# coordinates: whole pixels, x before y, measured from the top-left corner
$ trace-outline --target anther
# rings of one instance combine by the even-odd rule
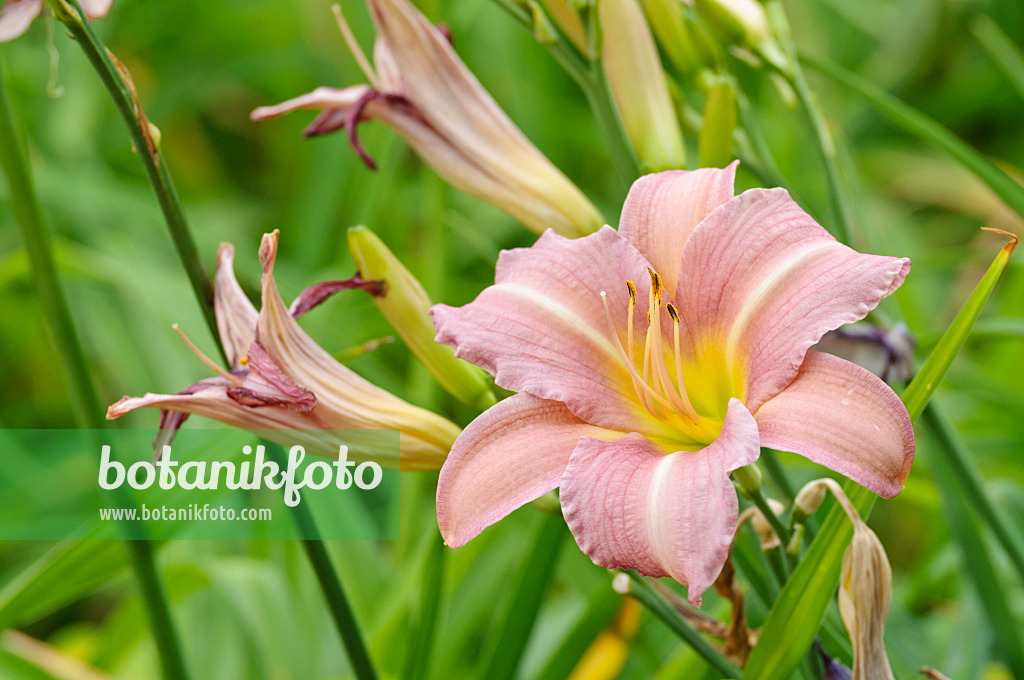
[[[679,321],[679,317],[678,312],[672,303],[667,303],[666,307],[667,311],[673,322],[678,323]]]

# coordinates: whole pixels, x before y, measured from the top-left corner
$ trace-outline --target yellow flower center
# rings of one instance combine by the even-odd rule
[[[660,275],[649,269],[651,282],[647,314],[647,328],[643,338],[642,353],[634,321],[638,290],[634,282],[627,281],[629,300],[625,347],[615,332],[617,348],[630,376],[637,398],[657,424],[645,436],[674,450],[697,450],[713,442],[721,432],[730,397],[743,397],[743,367],[730,364],[723,343],[709,337],[694,343],[692,358],[681,350],[680,314],[674,305],[663,300],[663,285]],[[662,306],[667,313],[672,327],[670,346],[662,325]],[[606,294],[601,292],[609,324],[614,328]]]

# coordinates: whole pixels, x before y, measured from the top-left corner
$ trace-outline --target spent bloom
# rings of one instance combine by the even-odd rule
[[[633,569],[648,576],[670,576],[688,587],[689,600],[697,604],[726,561],[737,521],[738,501],[729,473],[757,460],[761,446],[794,452],[826,466],[889,498],[900,492],[913,460],[914,436],[908,412],[889,387],[870,372],[839,358],[809,350],[827,331],[862,318],[904,281],[910,260],[861,254],[836,241],[780,189],[755,189],[733,196],[734,164],[723,170],[673,171],[644,176],[630,190],[617,231],[609,227],[574,242],[546,232],[533,247],[501,253],[494,284],[463,308],[436,306],[433,311],[439,341],[454,346],[458,355],[493,373],[499,386],[519,393],[487,410],[463,431],[442,468],[437,495],[438,524],[448,545],[457,548],[524,503],[559,487],[562,512],[580,548],[600,567]]]
[[[283,441],[288,444],[302,443],[310,453],[337,456],[337,442],[312,430],[396,430],[400,432],[400,460],[375,459],[383,465],[413,470],[439,468],[460,429],[443,417],[408,403],[365,380],[341,364],[307,335],[294,319],[340,289],[373,284],[359,279],[312,285],[288,308],[283,302],[273,276],[278,240],[278,232],[264,235],[259,253],[262,266],[262,306],[258,312],[240,288],[233,272],[233,247],[225,243],[220,249],[215,284],[215,310],[222,344],[231,366],[228,372],[202,356],[218,376],[199,381],[177,394],[147,394],[141,397],[125,397],[108,408],[107,418],[115,419],[141,407],[161,408],[159,443],[166,443],[190,413],[201,415],[244,429],[272,430],[285,428],[291,430]],[[353,449],[353,459],[360,453]]]
[[[309,136],[345,129],[356,151],[373,169],[374,165],[358,141],[356,126],[363,120],[378,119],[399,133],[429,165],[454,186],[497,206],[537,232],[550,228],[567,237],[591,233],[602,224],[602,217],[584,195],[517,128],[456,54],[445,34],[405,0],[368,0],[369,11],[377,30],[373,68],[364,57],[346,24],[341,20],[342,31],[370,83],[341,89],[322,87],[276,106],[257,108],[251,116],[261,122],[302,108],[323,110],[304,133]]]
[[[33,21],[44,9],[44,0],[8,0],[0,6],[0,42],[10,41],[20,36],[26,32]],[[80,0],[81,7],[89,19],[102,18],[108,13],[112,0]]]

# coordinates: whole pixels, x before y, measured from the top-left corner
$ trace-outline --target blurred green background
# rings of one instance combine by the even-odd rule
[[[375,173],[362,166],[341,134],[305,141],[300,132],[313,116],[300,114],[256,125],[248,112],[320,86],[364,82],[338,33],[327,0],[115,1],[111,14],[95,28],[132,73],[148,117],[162,130],[162,147],[206,264],[212,270],[220,242],[236,245],[236,274],[250,293],[259,282],[257,250],[262,233],[281,229],[277,279],[286,299],[313,283],[354,273],[344,240],[347,226],[364,223],[384,239],[440,303],[464,304],[488,284],[500,249],[531,244],[536,237],[500,211],[447,186],[390,131],[372,123],[361,128],[363,143],[381,168]],[[176,321],[209,356],[217,355],[122,123],[78,48],[48,19],[0,49],[73,310],[101,396],[110,404],[125,394],[174,392],[209,374],[169,328]],[[1020,220],[967,172],[871,113],[864,103],[813,73],[812,82],[852,169],[861,250],[913,258],[913,273],[883,310],[906,322],[925,350],[949,322],[1004,241],[978,230],[987,225],[1024,233]],[[787,6],[801,50],[834,60],[925,111],[1014,174],[1024,165],[1024,99],[994,63],[973,32],[979,14],[990,15],[1018,46],[1024,41],[1024,4],[962,0],[792,0]],[[400,542],[341,542],[330,546],[380,670],[390,678],[402,674],[423,602],[420,584],[429,567],[444,559],[442,602],[435,645],[425,677],[468,678],[499,640],[514,584],[532,569],[527,553],[544,515],[527,506],[461,550],[440,557],[430,474],[409,475]],[[190,663],[197,678],[342,678],[349,671],[310,569],[295,543],[171,542],[159,554]],[[936,666],[956,680],[1008,677],[993,649],[993,630],[1016,623],[987,620],[939,511],[943,502],[929,479],[929,441],[923,437],[905,494],[878,506],[872,522],[887,548],[897,578],[887,637],[897,677],[910,678],[921,665]],[[0,545],[0,628],[19,628],[119,678],[155,678],[154,651],[120,544],[98,541],[57,547],[41,543]],[[494,4],[483,0],[418,1],[430,19],[450,25],[457,51],[527,136],[594,201],[613,225],[625,194],[584,97],[543,48]],[[1024,367],[1021,338],[980,335],[970,341],[938,394],[988,481],[988,491],[1024,526]],[[74,427],[62,363],[47,331],[4,183],[0,196],[0,427]],[[558,565],[518,674],[523,678],[562,677],[619,606],[606,572],[591,565],[564,532]],[[737,63],[736,71],[788,183],[827,228],[828,198],[808,128],[769,78]],[[353,361],[352,368],[390,391],[466,424],[475,413],[453,403],[398,340]],[[393,334],[367,296],[355,291],[338,295],[303,319],[303,327],[331,353]],[[645,615],[618,678],[715,677],[660,623]],[[1013,260],[982,320],[1024,320],[1024,275]],[[16,659],[20,637],[0,636],[0,677],[34,677]],[[364,5],[353,1],[343,5],[358,37],[368,49],[373,36]],[[1012,576],[1004,599],[1024,622],[1024,588]],[[797,479],[821,475],[821,470],[790,455],[782,459]],[[124,426],[154,426],[157,413],[142,411],[122,420]],[[756,626],[766,611],[751,598],[751,619]],[[739,189],[757,183],[741,170]],[[720,612],[723,603],[709,596],[707,608]]]

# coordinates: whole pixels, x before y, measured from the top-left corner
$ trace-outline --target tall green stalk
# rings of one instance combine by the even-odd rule
[[[175,247],[200,306],[213,339],[219,338],[213,307],[213,287],[194,242],[189,226],[166,165],[154,142],[148,122],[144,117],[136,96],[126,74],[115,65],[112,54],[97,37],[76,0],[47,0],[56,18],[64,24],[95,70],[127,127],[138,156],[142,162],[163,214]],[[216,343],[222,354],[224,350]]]
[[[21,228],[39,296],[48,324],[70,380],[76,419],[80,426],[96,429],[104,427],[103,414],[105,410],[92,381],[82,346],[71,316],[69,306],[55,265],[51,235],[44,222],[27,159],[9,102],[5,78],[0,64],[0,160],[9,184],[12,210]]]
[[[105,426],[103,406],[90,377],[87,364],[56,267],[51,236],[44,222],[28,163],[10,105],[2,67],[0,63],[0,161],[10,185],[12,208],[23,232],[27,249],[49,326],[68,371],[80,424],[97,431]],[[124,542],[153,631],[164,678],[168,680],[188,680],[179,638],[173,623],[167,597],[159,578],[150,542],[126,537]],[[133,527],[121,526],[129,531]]]
[[[317,579],[357,680],[377,680],[378,676],[370,658],[360,628],[329,554],[326,549],[313,516],[307,505],[300,503],[291,508],[291,515],[301,537],[301,543]],[[267,452],[279,466],[286,466],[286,456],[279,445],[264,440]]]

